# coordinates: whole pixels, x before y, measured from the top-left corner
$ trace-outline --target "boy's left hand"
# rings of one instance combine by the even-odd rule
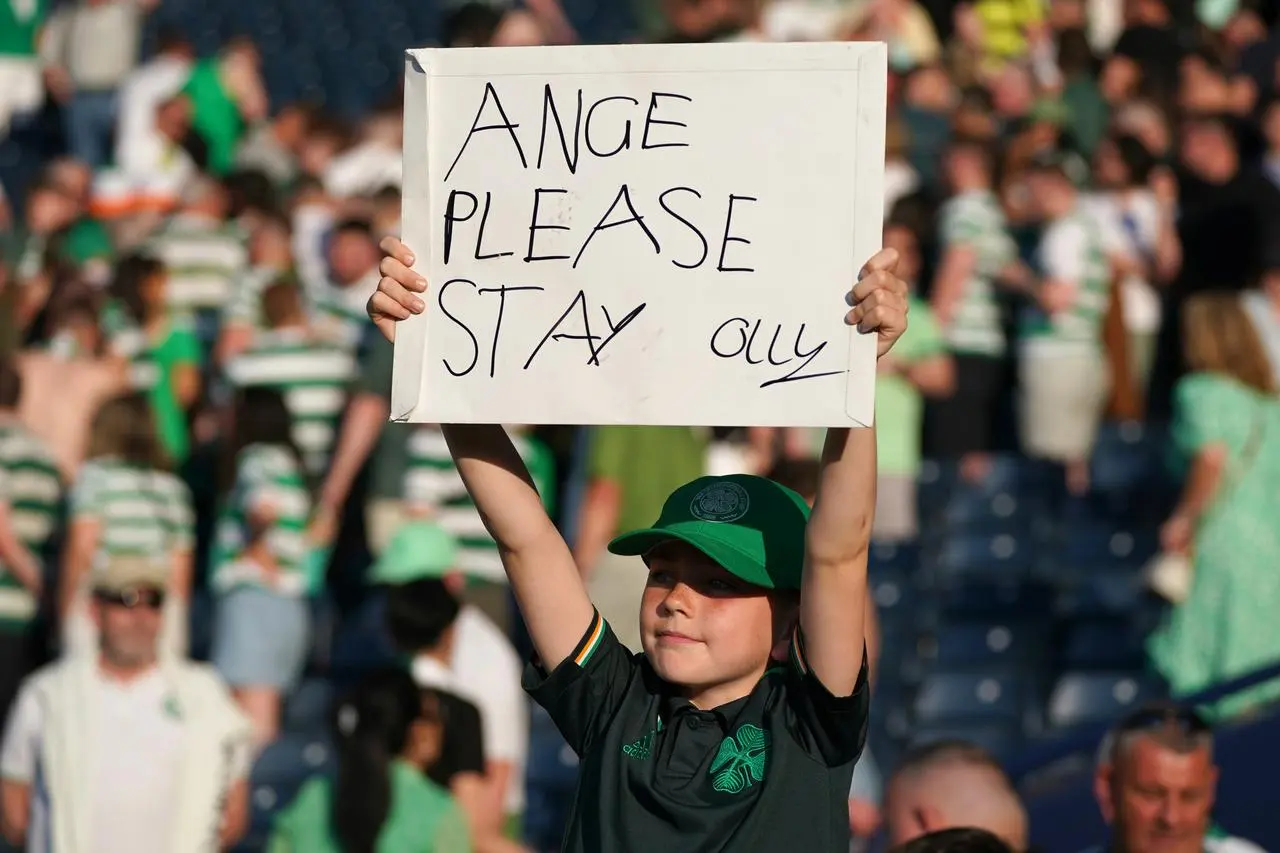
[[[907,329],[908,288],[905,282],[897,277],[895,271],[900,257],[895,249],[889,248],[880,251],[869,260],[861,271],[858,282],[845,299],[852,308],[846,316],[846,324],[857,326],[860,332],[877,334],[877,358],[884,357]]]

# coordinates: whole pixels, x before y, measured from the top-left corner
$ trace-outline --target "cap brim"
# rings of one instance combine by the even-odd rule
[[[667,528],[645,528],[622,534],[611,541],[608,546],[609,552],[622,556],[642,556],[658,545],[673,540],[681,541],[699,550],[737,578],[760,587],[773,589],[776,585],[763,566],[749,555],[710,533],[705,522],[696,522],[692,524],[677,524]]]
[[[376,585],[397,585],[425,579],[437,580],[443,578],[450,573],[450,569],[442,569],[435,567],[416,567],[384,566],[380,568],[376,563],[370,573],[370,582]]]

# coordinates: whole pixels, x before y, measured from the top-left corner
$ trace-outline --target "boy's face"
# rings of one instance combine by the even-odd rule
[[[648,555],[650,574],[642,599],[640,626],[644,652],[657,673],[666,681],[681,686],[700,707],[711,707],[746,695],[760,677],[778,640],[787,635],[795,614],[795,607],[777,603],[771,592],[736,578],[700,551],[678,540],[657,545]]]

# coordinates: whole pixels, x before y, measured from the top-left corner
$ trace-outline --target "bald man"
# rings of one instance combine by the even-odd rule
[[[1028,823],[1025,809],[1000,765],[989,753],[970,743],[959,741],[940,741],[911,751],[903,759],[891,778],[886,793],[884,814],[891,844],[899,845],[929,833],[952,828],[983,828],[996,835],[1016,853],[1028,848]]]

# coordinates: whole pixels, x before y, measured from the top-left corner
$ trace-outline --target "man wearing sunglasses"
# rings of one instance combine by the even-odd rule
[[[209,667],[159,655],[159,639],[168,570],[167,563],[142,556],[116,556],[93,571],[92,613],[99,637],[97,654],[71,655],[35,673],[24,683],[6,731],[0,761],[0,816],[6,839],[31,851],[81,851],[89,853],[191,853],[228,846],[242,834],[247,818],[248,722],[235,706],[226,687]]]
[[[1105,738],[1100,749],[1093,789],[1104,819],[1112,827],[1108,853],[1264,853],[1256,844],[1223,834],[1211,821],[1218,771],[1213,761],[1213,736],[1209,725],[1193,711],[1170,703],[1155,703],[1144,707],[1122,719]]]

